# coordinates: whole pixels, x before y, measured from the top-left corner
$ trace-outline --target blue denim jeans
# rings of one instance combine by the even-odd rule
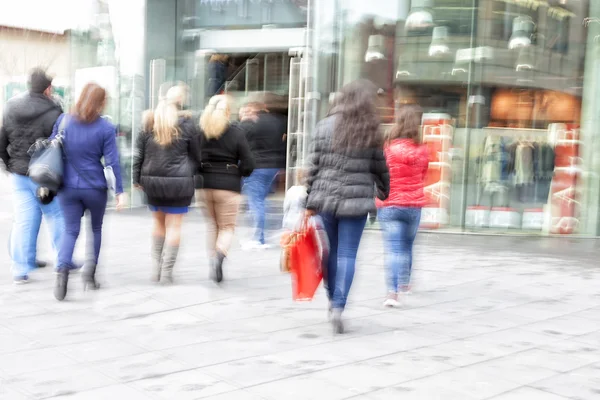
[[[348,294],[352,284],[355,271],[356,258],[358,249],[367,218],[367,215],[361,217],[353,218],[337,218],[330,214],[321,214],[325,230],[329,240],[329,256],[327,265],[327,269],[324,273],[325,277],[325,285],[333,309],[344,309],[347,301]]]
[[[41,225],[42,215],[46,218],[55,252],[60,248],[64,226],[63,216],[57,199],[46,205],[42,205],[36,197],[36,191],[38,187],[29,177],[16,174],[11,174],[11,181],[13,188],[14,223],[10,239],[10,249],[12,261],[12,272],[15,277],[25,276],[35,268],[38,233]]]
[[[65,220],[65,234],[60,248],[58,254],[58,265],[59,269],[72,269],[76,267],[72,260],[73,252],[80,233],[81,224],[81,220],[86,210],[90,210],[91,220],[91,225],[93,236],[93,257],[85,261],[93,262],[97,266],[101,247],[102,225],[107,203],[107,191],[99,189],[80,189],[64,188],[58,196]]]
[[[379,210],[378,214],[378,218],[382,227],[385,245],[385,257],[387,284],[388,291],[397,293],[400,287],[409,285],[411,277],[412,265],[412,253],[413,243],[416,236],[420,221],[421,213],[421,208],[401,207],[386,207]]]
[[[264,234],[265,226],[265,218],[266,200],[279,169],[272,168],[254,170],[252,174],[244,180],[244,191],[248,198],[249,209],[253,217],[255,230],[254,239],[263,245],[265,242]]]

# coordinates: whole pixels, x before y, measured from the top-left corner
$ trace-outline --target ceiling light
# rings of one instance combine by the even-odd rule
[[[413,0],[411,10],[405,22],[405,31],[420,31],[429,29],[434,26],[433,16],[430,10],[431,4],[431,0]]]
[[[385,51],[385,40],[384,36],[380,35],[370,35],[368,42],[368,47],[365,56],[365,61],[369,62],[377,60],[386,60]]]
[[[448,33],[448,27],[443,26],[433,28],[432,41],[429,48],[428,53],[430,57],[441,57],[446,56],[450,54],[450,49],[447,43],[449,34]]]
[[[514,19],[513,22],[512,34],[509,43],[508,48],[512,50],[512,49],[516,49],[530,46],[532,42],[531,37],[534,31],[535,25],[531,18],[526,16],[519,16]]]

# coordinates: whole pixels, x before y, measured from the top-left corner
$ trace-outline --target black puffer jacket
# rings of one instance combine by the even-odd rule
[[[274,113],[264,112],[259,112],[257,122],[244,122],[242,126],[247,132],[247,139],[253,154],[256,164],[256,169],[261,169],[274,168],[281,169],[286,167],[286,154],[285,137],[287,129],[287,119],[282,115]]]
[[[324,119],[317,125],[311,148],[309,159],[308,185],[309,191],[307,202],[307,209],[332,214],[338,217],[356,217],[365,216],[375,209],[375,196],[383,200],[389,196],[389,173],[383,150],[379,148],[353,149],[342,151],[332,149],[332,138],[334,134],[336,120],[340,116],[333,115]]]
[[[191,118],[179,118],[180,136],[171,144],[167,146],[161,146],[154,140],[152,132],[148,129],[140,133],[136,141],[136,151],[133,164],[133,183],[142,187],[148,199],[149,204],[155,206],[165,206],[178,207],[189,206],[193,197],[195,188],[194,179],[194,173],[201,161],[201,154],[199,137]]]
[[[30,147],[40,138],[47,138],[51,135],[53,127],[58,117],[62,112],[61,107],[51,99],[42,94],[32,93],[25,93],[9,100],[5,107],[0,135],[0,157],[10,172],[21,175],[27,175],[30,157],[27,153]]]

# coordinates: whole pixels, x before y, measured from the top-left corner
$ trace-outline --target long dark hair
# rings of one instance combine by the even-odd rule
[[[343,150],[380,147],[382,144],[382,138],[379,129],[380,122],[377,114],[376,103],[376,94],[377,88],[373,83],[367,80],[361,79],[352,82],[344,86],[339,93],[329,114],[330,115],[338,114],[333,140],[334,149]]]
[[[408,104],[400,107],[397,112],[395,125],[386,133],[386,144],[396,139],[404,138],[412,140],[415,144],[420,144],[419,128],[422,120],[423,111],[419,105],[415,104]]]

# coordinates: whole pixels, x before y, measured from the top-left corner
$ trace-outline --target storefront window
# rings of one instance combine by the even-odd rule
[[[430,149],[430,164],[426,185],[429,204],[423,211],[422,224],[426,228],[481,231],[564,234],[596,234],[597,219],[581,218],[585,215],[597,215],[598,203],[589,195],[597,190],[594,155],[583,148],[594,146],[596,130],[590,116],[597,104],[596,95],[583,89],[595,86],[597,77],[590,70],[589,58],[597,59],[598,47],[596,8],[587,1],[453,0],[414,0],[381,2],[369,7],[351,1],[338,3],[337,11],[345,38],[336,49],[341,59],[335,72],[340,85],[361,77],[370,79],[380,87],[380,113],[384,123],[393,124],[395,111],[404,104],[417,103],[425,110],[422,129],[423,141]]]

